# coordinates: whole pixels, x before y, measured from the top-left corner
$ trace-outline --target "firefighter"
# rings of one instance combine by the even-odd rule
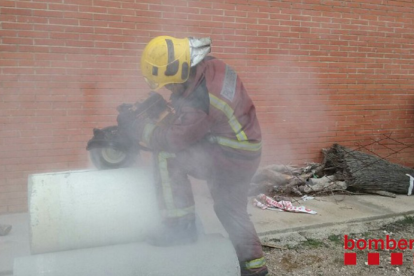
[[[151,40],[144,49],[141,61],[142,74],[152,91],[164,87],[172,92],[170,99],[175,112],[175,118],[172,123],[166,126],[160,126],[145,120],[132,122],[132,133],[153,150],[155,179],[160,209],[163,216],[165,227],[149,239],[153,245],[166,246],[196,242],[197,236],[194,200],[188,176],[206,180],[214,202],[214,210],[226,230],[239,258],[242,275],[268,275],[260,241],[247,212],[248,188],[251,179],[259,165],[261,153],[261,132],[254,105],[236,72],[222,61],[209,55],[211,42],[209,38],[198,39],[194,38],[179,39],[167,36],[160,36]]]

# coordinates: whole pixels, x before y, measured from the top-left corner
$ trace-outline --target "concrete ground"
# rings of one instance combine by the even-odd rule
[[[394,199],[385,197],[370,195],[334,195],[332,196],[317,197],[313,200],[294,202],[295,206],[303,205],[317,212],[316,215],[263,210],[257,208],[249,203],[248,210],[255,225],[260,237],[264,239],[278,237],[287,233],[294,233],[312,230],[317,232],[343,229],[359,223],[373,221],[380,221],[408,215],[414,215],[414,197],[401,195]],[[0,224],[11,224],[14,229],[6,236],[0,236],[0,276],[12,275],[14,257],[30,256],[28,214],[26,213],[0,215]],[[198,183],[193,186],[196,197],[196,208],[206,233],[215,233],[220,232],[225,234],[221,225],[214,213],[210,196],[206,184]]]
[[[0,224],[9,224],[13,227],[10,233],[6,236],[0,236],[0,276],[12,275],[13,262],[15,257],[25,256],[30,255],[29,238],[29,218],[27,213],[20,213],[16,214],[4,215],[0,216]]]

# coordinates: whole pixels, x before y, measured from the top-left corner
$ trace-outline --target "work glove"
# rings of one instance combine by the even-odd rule
[[[126,110],[124,111],[119,113],[117,118],[116,119],[117,122],[119,127],[124,130],[128,130],[128,129],[133,127],[134,122],[136,119],[136,114],[131,110]]]
[[[133,112],[126,111],[128,112],[123,112],[118,115],[117,119],[118,125],[120,128],[121,132],[129,136],[132,140],[137,140],[148,146],[151,138],[152,132],[155,128],[155,124],[150,119],[145,117],[143,118],[137,118]]]
[[[132,109],[128,109],[126,107],[125,109],[121,111],[117,117],[117,120],[119,132],[122,137],[128,137],[129,139],[136,140],[140,140],[140,136],[137,135],[138,120],[135,113]]]

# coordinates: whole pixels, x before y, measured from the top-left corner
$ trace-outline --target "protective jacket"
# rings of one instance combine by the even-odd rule
[[[172,125],[164,127],[158,127],[153,130],[150,141],[151,149],[171,152],[178,152],[193,145],[201,140],[205,140],[219,145],[221,154],[231,157],[243,159],[253,159],[260,156],[261,148],[261,133],[259,124],[256,116],[254,104],[248,95],[240,79],[233,69],[218,59],[207,57],[197,66],[194,80],[181,96],[172,95],[172,101],[177,117]]]

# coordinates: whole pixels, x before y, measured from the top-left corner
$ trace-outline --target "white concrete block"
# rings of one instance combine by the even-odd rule
[[[240,276],[240,270],[238,260],[234,249],[230,241],[220,236],[205,236],[195,244],[173,247],[154,247],[144,243],[127,244],[96,248],[84,249],[36,255],[16,259],[14,263],[14,276],[111,276],[230,276]]]
[[[161,222],[156,200],[155,191],[153,184],[151,170],[147,168],[134,168],[132,169],[74,171],[55,173],[35,174],[29,176],[29,204],[30,226],[30,245],[32,254],[38,254],[42,253],[134,242],[142,241],[144,236],[160,226]]]

